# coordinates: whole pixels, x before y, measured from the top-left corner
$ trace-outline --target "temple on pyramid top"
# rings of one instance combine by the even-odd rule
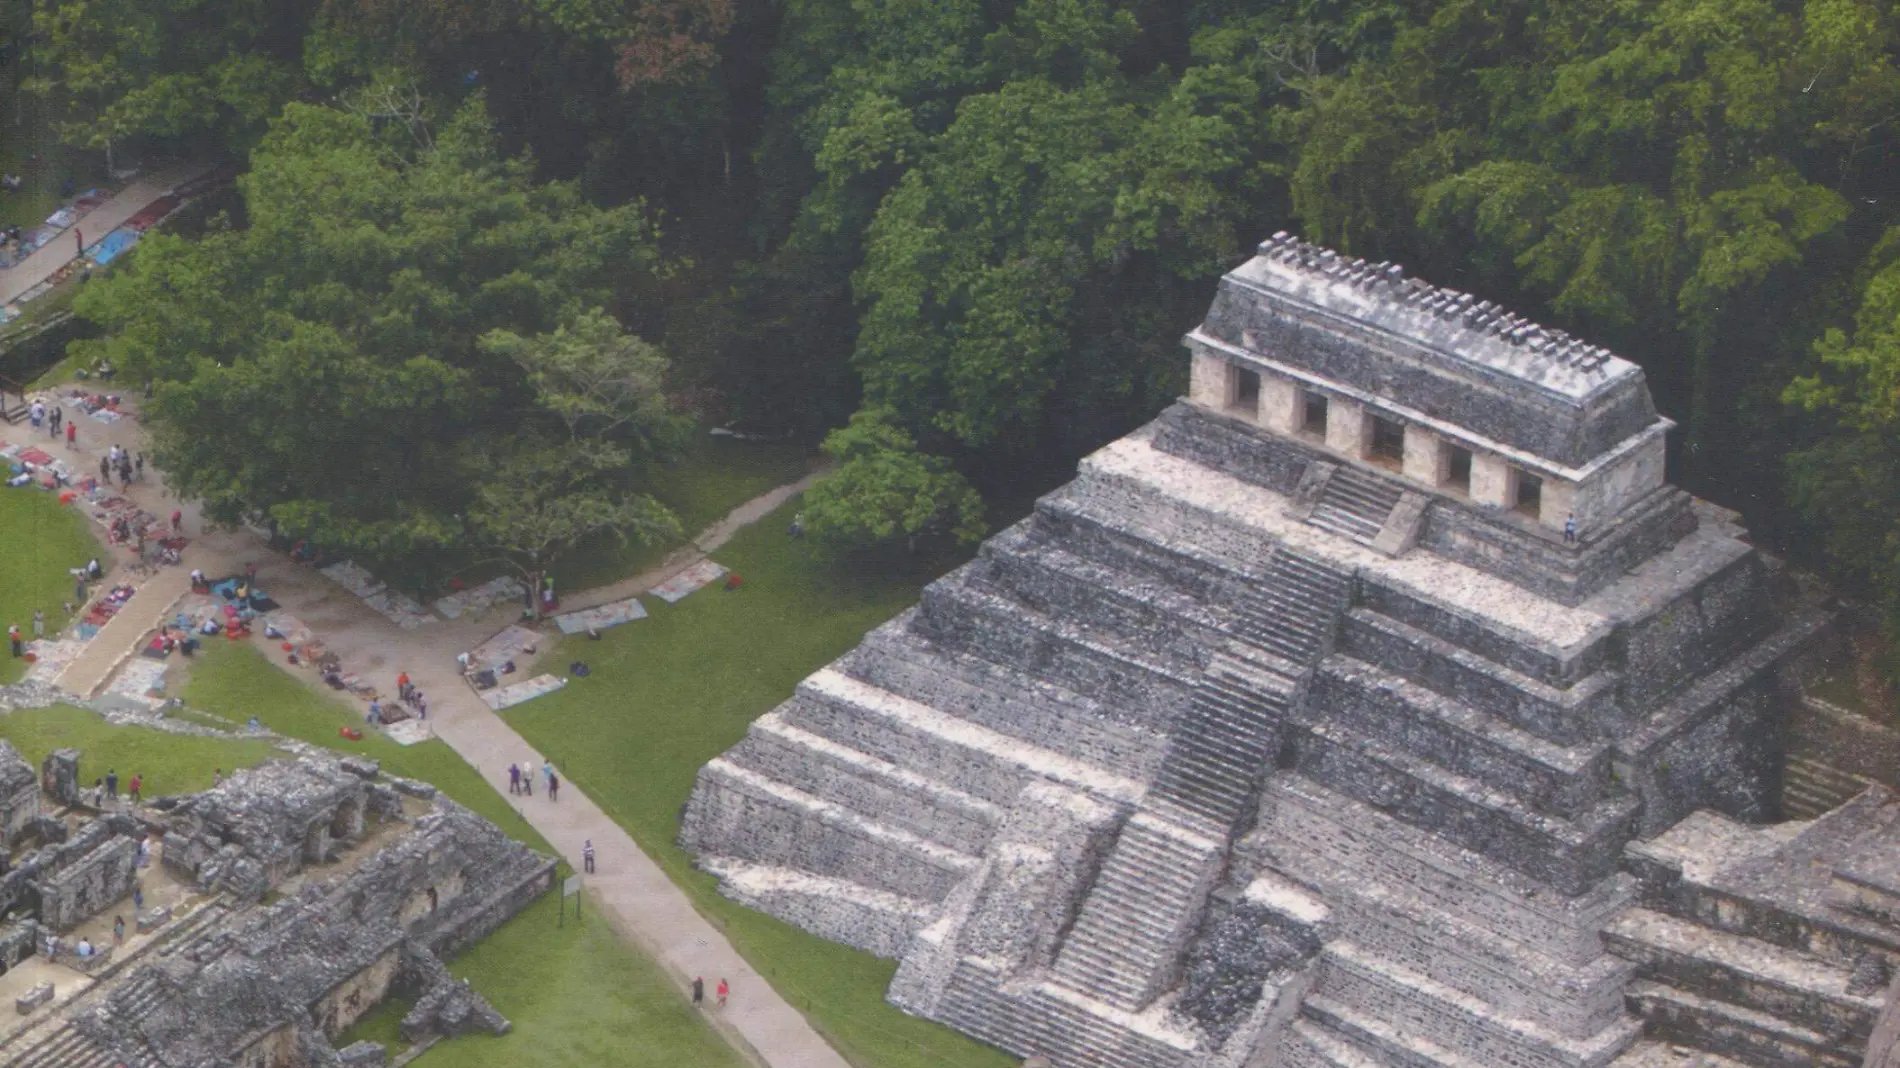
[[[1279,235],[1221,279],[1206,320],[1189,334],[1190,395],[1080,462],[1076,475],[850,652],[814,674],[698,775],[680,839],[729,896],[813,932],[899,962],[887,996],[901,1008],[1057,1068],[1659,1068],[1694,1048],[1699,1068],[1857,1067],[1883,1010],[1900,1035],[1900,1011],[1881,996],[1900,937],[1900,800],[1868,792],[1808,825],[1782,822],[1783,735],[1796,665],[1826,621],[1787,593],[1732,514],[1664,482],[1666,432],[1637,366],[1481,301]]]
[[[1187,338],[1194,355],[1190,397],[1195,403],[1287,437],[1306,439],[1349,461],[1386,468],[1420,487],[1491,508],[1515,511],[1559,532],[1573,516],[1576,531],[1599,531],[1664,485],[1664,438],[1672,423],[1655,412],[1640,368],[1580,339],[1534,324],[1485,300],[1408,277],[1400,266],[1349,259],[1280,233],[1260,246],[1258,255],[1225,276],[1206,321]]]

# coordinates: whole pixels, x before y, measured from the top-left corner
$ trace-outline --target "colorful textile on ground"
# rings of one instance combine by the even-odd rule
[[[542,636],[530,629],[517,625],[509,625],[471,652],[472,667],[476,669],[488,668],[497,669],[509,661],[523,658],[528,651],[537,648]]]
[[[648,613],[637,597],[633,597],[592,608],[563,614],[554,617],[555,623],[564,634],[584,633],[589,630],[603,630],[646,617]]]
[[[415,720],[411,719],[392,724],[385,728],[384,733],[387,738],[402,746],[410,746],[433,738],[433,733],[426,721]]]
[[[444,618],[453,620],[465,613],[480,614],[497,603],[512,601],[519,603],[524,600],[527,592],[525,584],[515,576],[503,576],[478,586],[442,598],[433,603],[434,610]]]
[[[314,635],[310,628],[293,615],[285,611],[276,611],[262,617],[266,636],[277,640],[288,641],[297,647],[306,646],[314,640]]]
[[[167,666],[164,661],[156,661],[143,658],[134,658],[126,663],[107,688],[106,694],[133,701],[151,709],[156,709],[164,704],[163,679]]]
[[[139,238],[139,232],[128,228],[121,228],[108,233],[105,237],[90,248],[87,255],[94,264],[102,267],[107,265],[135,244]]]
[[[502,710],[559,690],[567,684],[567,680],[553,675],[544,674],[523,682],[486,691],[479,696],[493,710],[498,712]]]
[[[677,602],[693,592],[725,575],[728,570],[706,558],[698,562],[653,588],[650,592],[670,604]]]
[[[33,654],[36,658],[25,674],[24,681],[51,684],[63,673],[65,669],[85,651],[87,644],[84,639],[73,639],[48,640],[44,639],[31,641],[26,644],[26,651]]]

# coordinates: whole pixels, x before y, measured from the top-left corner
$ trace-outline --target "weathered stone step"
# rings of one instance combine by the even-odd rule
[[[1533,809],[1566,818],[1577,816],[1603,800],[1611,785],[1611,747],[1604,741],[1561,747],[1486,713],[1350,656],[1334,655],[1317,672],[1303,708],[1294,718],[1337,720],[1493,789],[1511,793]]]
[[[1290,1021],[1281,1043],[1278,1062],[1279,1068],[1384,1068],[1384,1062],[1379,1060],[1365,1047],[1311,1019],[1302,1017]]]
[[[1228,613],[1218,607],[1219,603],[1174,587],[1165,573],[1130,574],[1104,561],[1082,557],[1054,543],[1036,540],[1022,522],[985,543],[972,571],[981,577],[983,585],[1048,617],[1086,619],[1096,630],[1151,644],[1213,644],[1228,623]]]
[[[1309,994],[1302,1005],[1302,1014],[1325,1031],[1339,1035],[1356,1046],[1371,1051],[1372,1062],[1385,1068],[1493,1068],[1492,1064],[1468,1058],[1431,1039],[1416,1026],[1396,1026],[1379,1015],[1366,1013],[1320,993]]]
[[[1520,1018],[1573,1038],[1595,1035],[1624,1016],[1623,987],[1636,965],[1606,952],[1585,965],[1568,964],[1433,907],[1426,899],[1376,880],[1334,870],[1327,876],[1339,890],[1332,903],[1341,930],[1350,930],[1357,941],[1385,957],[1494,1007],[1503,1015]]]
[[[1332,900],[1349,895],[1360,881],[1373,881],[1392,888],[1393,895],[1416,897],[1422,906],[1457,919],[1474,930],[1489,931],[1499,943],[1525,947],[1577,968],[1587,966],[1604,955],[1598,929],[1634,897],[1634,879],[1619,874],[1579,896],[1568,896],[1494,860],[1394,818],[1299,775],[1279,774],[1269,779],[1264,788],[1259,833],[1248,838],[1248,848],[1259,850],[1275,868],[1314,884]]]
[[[1360,799],[1388,813],[1519,870],[1566,893],[1578,893],[1616,870],[1622,846],[1629,837],[1639,802],[1631,796],[1609,798],[1572,820],[1531,811],[1523,802],[1339,722],[1307,720],[1293,732],[1298,770],[1332,789]]]
[[[995,736],[1013,740],[1145,783],[1159,766],[1161,749],[1153,744],[1153,731],[1175,721],[1188,707],[1191,689],[1187,681],[1151,690],[1148,705],[1136,710],[1108,705],[1048,680],[942,646],[911,630],[912,609],[872,632],[860,646],[833,666],[836,671],[941,713],[946,720],[987,729]]]
[[[1045,778],[1114,800],[1133,802],[1142,792],[1140,784],[1101,767],[967,721],[827,667],[800,682],[797,698],[781,708],[785,722],[877,759],[896,764],[993,805],[1009,806],[1031,778]]]
[[[1880,1010],[1883,999],[1847,993],[1852,971],[1800,952],[1755,939],[1698,925],[1660,912],[1635,907],[1605,927],[1604,936],[1610,951],[1638,963],[1645,979],[1769,1015],[1822,1034],[1848,1034],[1864,1043]]]
[[[1051,978],[1060,985],[1129,1011],[1138,1011],[1167,985],[1205,900],[1224,863],[1223,844],[1165,824],[1144,813],[1136,813],[1124,825],[1057,956]]]
[[[1502,1015],[1492,1006],[1389,959],[1370,953],[1350,940],[1331,941],[1324,951],[1327,967],[1319,988],[1326,998],[1393,1023],[1403,1023],[1405,1032],[1421,1034],[1448,1048],[1460,1050],[1481,1064],[1507,1064],[1522,1068],[1601,1068],[1636,1039],[1640,1029],[1634,1021],[1623,1017],[1590,1037],[1572,1037],[1539,1026],[1533,1022]]]
[[[978,859],[780,783],[717,757],[702,767],[681,831],[681,844],[695,853],[726,856],[843,879],[894,895],[938,902],[979,867]]]
[[[1615,675],[1607,670],[1594,672],[1567,689],[1560,689],[1398,619],[1364,606],[1348,610],[1337,651],[1377,666],[1467,705],[1483,708],[1518,727],[1560,746],[1592,741],[1621,714],[1615,708]]]
[[[1871,785],[1870,780],[1838,770],[1819,762],[1791,755],[1786,762],[1783,773],[1782,798],[1785,815],[1793,819],[1813,819],[1846,803]]]
[[[1345,537],[1362,544],[1369,544],[1383,526],[1383,517],[1373,518],[1360,515],[1346,509],[1335,501],[1323,500],[1307,519],[1307,525]]]
[[[1138,1017],[1048,983],[1003,989],[1003,974],[977,961],[966,959],[958,964],[944,996],[944,1019],[953,1026],[1021,1057],[1040,1052],[1067,1068],[1185,1068],[1198,1062],[1196,1041],[1148,1014]]]
[[[696,865],[719,879],[719,892],[728,898],[796,925],[813,934],[888,959],[899,959],[910,946],[913,936],[941,912],[940,904],[874,890],[853,879],[821,876],[802,870],[754,863],[728,856],[700,855]]]
[[[1003,807],[803,729],[788,722],[783,711],[775,710],[755,721],[742,741],[724,754],[729,761],[818,797],[970,855],[981,855],[1007,811]]]
[[[918,615],[929,637],[974,654],[1024,671],[1045,673],[1064,685],[1108,702],[1140,702],[1155,675],[1189,681],[1199,673],[1206,656],[1193,645],[1135,638],[1080,616],[1049,617],[957,572],[925,588]]]
[[[1673,1043],[1712,1051],[1753,1065],[1771,1068],[1860,1068],[1865,1042],[1859,1044],[1799,1027],[1774,1016],[1653,982],[1639,981],[1632,984],[1627,995],[1632,1008],[1643,1018],[1647,1035]]]

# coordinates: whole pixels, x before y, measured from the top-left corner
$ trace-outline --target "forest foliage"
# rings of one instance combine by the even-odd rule
[[[78,144],[123,140],[253,154],[252,188],[270,179],[271,147],[316,104],[349,112],[385,139],[393,127],[443,137],[469,96],[483,93],[499,159],[533,159],[536,180],[573,182],[565,212],[646,219],[643,253],[678,267],[667,279],[608,278],[565,258],[521,269],[575,271],[631,332],[665,346],[671,385],[714,393],[748,427],[820,439],[838,427],[866,488],[826,502],[826,512],[859,507],[849,529],[966,531],[964,481],[1000,493],[1029,462],[1075,456],[1134,427],[1183,390],[1181,335],[1204,311],[1215,277],[1280,228],[1471,291],[1610,346],[1642,365],[1675,432],[1673,477],[1745,512],[1761,536],[1864,583],[1900,625],[1900,205],[1896,14],[1892,0],[420,0],[43,0],[25,76]],[[122,337],[162,338],[179,364],[218,360],[234,318],[109,315]],[[370,183],[360,194],[309,182],[297,195],[362,211],[352,242],[390,240],[387,182],[365,163],[333,180]],[[888,507],[903,477],[929,484],[941,506],[914,524]],[[480,380],[485,350],[469,341],[448,358]],[[545,308],[510,326],[525,335],[564,325]],[[140,253],[139,277],[173,251],[163,241]],[[254,211],[249,226],[305,226]],[[290,329],[277,345],[319,345]]]

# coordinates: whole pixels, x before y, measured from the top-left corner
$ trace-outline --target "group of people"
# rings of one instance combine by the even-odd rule
[[[691,984],[692,1003],[697,1007],[702,1006],[704,999],[704,983],[702,977],[695,976]],[[722,977],[717,984],[716,991],[717,1006],[722,1009],[726,1006],[730,992],[730,988],[726,979]]]
[[[406,672],[401,672],[397,678],[398,697],[400,701],[414,709],[418,719],[427,720],[427,698],[418,688],[414,686]]]
[[[109,484],[113,473],[116,469],[123,486],[128,487],[135,479],[142,481],[145,460],[142,451],[135,455],[114,443],[100,461],[100,470],[101,482]]]
[[[535,772],[529,764],[510,764],[508,770],[511,794],[527,796],[532,797]],[[544,761],[539,773],[543,780],[550,801],[557,801],[560,779],[550,762]],[[591,841],[587,847],[591,853]]]
[[[44,427],[51,438],[59,439],[63,427],[69,448],[76,444],[76,426],[67,422],[63,408],[57,405],[50,407],[41,399],[35,399],[29,408],[28,412],[30,425],[36,431]]]

